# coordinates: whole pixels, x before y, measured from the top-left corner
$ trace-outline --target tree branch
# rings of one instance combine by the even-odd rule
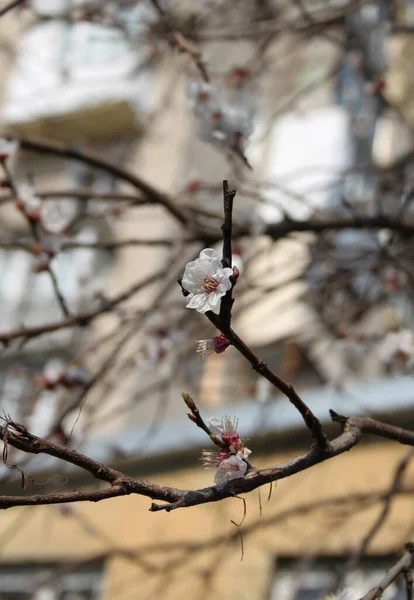
[[[82,162],[96,168],[103,170],[117,178],[129,183],[135,188],[146,195],[150,202],[161,205],[182,224],[187,224],[188,219],[168,195],[161,192],[137,176],[126,170],[89,149],[78,149],[60,142],[37,138],[33,138],[17,135],[11,135],[6,133],[3,137],[9,140],[17,140],[21,149],[28,150],[44,154],[50,154],[67,158]]]

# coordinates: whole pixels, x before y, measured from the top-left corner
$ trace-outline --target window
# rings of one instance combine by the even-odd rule
[[[342,108],[332,106],[316,109],[300,115],[290,114],[280,118],[272,131],[266,163],[266,176],[269,180],[269,185],[264,195],[266,203],[258,209],[264,221],[273,222],[281,220],[286,212],[291,218],[306,219],[315,209],[327,205],[332,195],[332,189],[341,171],[350,166],[351,156],[351,143],[348,117]]]
[[[95,600],[99,597],[101,590],[103,565],[101,561],[82,565],[71,565],[67,562],[63,565],[38,564],[12,565],[0,565],[0,600]]]
[[[123,27],[113,27],[85,21],[72,21],[64,16],[71,13],[71,2],[62,2],[59,10],[53,10],[53,3],[37,0],[36,6],[39,16],[52,17],[39,20],[30,26],[22,38],[16,63],[10,81],[3,112],[3,119],[10,126],[24,126],[30,133],[36,123],[37,125],[33,132],[54,135],[73,135],[73,125],[78,136],[106,138],[122,130],[127,132],[136,127],[136,113],[145,110],[151,97],[153,70],[146,66],[146,51],[144,46],[133,45],[132,40],[138,23],[145,17],[141,3],[119,13],[124,22]],[[56,118],[60,127],[56,129]]]
[[[347,558],[332,558],[316,559],[306,558],[302,560],[286,559],[278,559],[275,578],[270,595],[269,600],[319,600],[337,588],[339,579],[347,562]],[[341,587],[352,587],[356,593],[356,597],[361,597],[378,584],[384,576],[387,569],[394,563],[393,558],[379,557],[375,558],[364,559],[359,567],[347,575],[345,582]],[[398,580],[382,594],[383,600],[405,600],[406,596],[404,584]]]

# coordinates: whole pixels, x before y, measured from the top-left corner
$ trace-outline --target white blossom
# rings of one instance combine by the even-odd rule
[[[236,418],[231,419],[227,416],[221,418],[213,417],[206,419],[206,421],[212,433],[222,441],[226,443],[232,443],[232,438],[236,437],[238,438],[237,430],[238,426],[238,419]]]
[[[23,182],[18,184],[17,189],[18,200],[22,202],[25,212],[30,212],[39,210],[41,206],[41,202],[40,198],[36,194],[33,186],[28,182]]]
[[[243,149],[252,131],[252,123],[251,116],[243,111],[237,110],[234,106],[224,104],[218,109],[203,113],[200,123],[200,137],[202,141],[209,142],[221,147],[235,148],[239,148]]]
[[[232,455],[225,459],[218,465],[214,480],[218,484],[224,483],[244,476],[247,470],[247,464],[243,459],[236,455]]]
[[[216,437],[222,441],[222,435],[224,432],[224,428],[223,419],[221,419],[216,417],[213,417],[206,419],[207,424],[210,430]]]
[[[196,116],[200,117],[206,114],[211,114],[212,112],[220,110],[221,106],[221,92],[216,86],[202,81],[190,81],[187,86],[187,99],[190,107]]]
[[[224,444],[218,453],[207,449],[202,451],[202,462],[205,467],[215,466],[217,469],[214,479],[216,483],[222,483],[245,476],[249,465],[247,461],[252,451],[245,447],[237,432],[238,422],[236,418],[232,420],[227,416],[221,419],[213,417],[206,420],[208,426],[211,433],[215,435],[218,440]]]
[[[403,329],[393,333],[388,333],[383,340],[379,347],[379,356],[382,361],[389,364],[393,362],[397,359],[407,366],[410,367],[414,366],[414,334],[412,330],[407,329]]]
[[[43,227],[49,232],[57,234],[62,233],[74,218],[77,212],[77,206],[76,202],[68,198],[69,199],[49,200],[41,205],[41,219]]]
[[[215,85],[199,81],[191,81],[187,87],[187,97],[189,105],[200,121],[200,136],[201,140],[223,147],[234,149],[243,149],[248,138],[252,132],[253,125],[252,121],[253,113],[251,106],[243,104],[239,106],[233,103],[227,103],[222,100],[221,91]]]
[[[187,264],[182,281],[182,286],[189,293],[186,307],[195,309],[197,312],[204,313],[211,310],[217,315],[220,311],[221,299],[232,286],[230,279],[233,273],[232,268],[223,268],[218,253],[213,249],[206,249],[200,252],[199,258]]]

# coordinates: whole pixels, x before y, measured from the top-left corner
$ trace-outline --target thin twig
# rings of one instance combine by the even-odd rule
[[[223,235],[223,240],[222,263],[223,268],[232,268],[232,225],[233,203],[237,190],[229,188],[228,181],[224,179],[223,184],[224,221],[221,227]],[[233,288],[237,280],[237,274],[235,274],[231,277],[232,287],[227,292],[221,302],[220,315],[220,321],[229,327],[231,323],[231,314],[233,302],[232,294]]]
[[[226,447],[226,444],[215,435],[210,429],[202,418],[199,410],[193,399],[190,395],[186,393],[182,393],[182,397],[188,408],[190,409],[191,413],[187,415],[192,422],[194,423],[207,434],[214,443],[220,447]]]

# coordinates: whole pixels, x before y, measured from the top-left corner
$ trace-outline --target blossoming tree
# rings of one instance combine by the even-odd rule
[[[322,9],[307,3],[254,2],[241,10],[238,2],[161,3],[154,0],[146,2],[81,3],[82,7],[68,7],[56,17],[72,23],[89,23],[120,30],[132,47],[140,41],[147,46],[146,64],[181,53],[185,60],[185,104],[194,117],[200,140],[213,148],[227,175],[208,182],[189,176],[181,193],[165,193],[119,162],[88,147],[24,134],[6,122],[0,141],[3,195],[0,202],[8,211],[0,243],[8,252],[25,252],[33,259],[32,272],[48,279],[60,318],[5,328],[0,334],[4,356],[52,334],[78,330],[90,332],[83,349],[67,364],[27,374],[34,391],[17,417],[9,407],[0,431],[4,447],[3,462],[27,483],[26,465],[31,455],[45,455],[84,470],[105,484],[101,489],[0,496],[0,508],[100,501],[133,493],[153,499],[149,511],[171,511],[232,498],[292,476],[353,449],[368,434],[414,446],[414,432],[365,416],[345,416],[331,410],[329,415],[339,430],[331,439],[305,396],[247,343],[234,324],[237,307],[255,285],[255,271],[261,272],[265,292],[269,273],[256,268],[261,239],[275,246],[282,240],[299,239],[307,259],[293,277],[300,279],[313,312],[331,336],[334,351],[344,354],[347,369],[356,350],[376,358],[377,373],[391,371],[413,372],[414,352],[412,305],[412,237],[414,232],[412,174],[414,156],[411,143],[386,163],[373,160],[376,130],[393,118],[406,133],[412,129],[411,113],[388,93],[387,73],[391,80],[394,66],[380,62],[385,32],[413,32],[396,9],[386,9],[381,2],[326,2]],[[198,352],[202,359],[234,348],[263,382],[287,399],[300,416],[310,441],[306,452],[283,463],[258,469],[250,457],[252,451],[239,436],[237,421],[228,417],[203,419],[195,394],[182,391],[191,425],[201,428],[215,447],[202,450],[202,463],[215,469],[209,488],[184,490],[136,479],[77,450],[77,422],[89,395],[99,389],[101,411],[109,387],[121,384],[122,375],[145,366],[154,371],[156,387],[175,378],[174,367],[181,361],[183,345],[186,354]],[[282,177],[266,176],[263,145],[279,115],[331,80],[342,111],[333,120],[339,151],[346,155],[335,178],[317,182],[308,180],[308,194],[294,185],[284,186]],[[170,250],[161,267],[130,281],[115,295],[105,290],[89,290],[84,305],[71,303],[58,262],[66,252],[82,249],[90,251],[119,250],[128,245]],[[263,89],[272,81],[277,39],[286,34],[301,42],[320,37],[336,49],[322,78],[300,88],[272,115]],[[43,190],[24,166],[25,153],[73,161],[132,187],[133,193],[81,187],[68,190]],[[81,224],[103,219],[120,224],[136,209],[149,204],[158,206],[174,223],[175,238],[82,239]],[[408,599],[412,592],[413,547],[408,538],[405,554],[377,586],[365,594],[365,600],[379,598],[398,576],[404,575]],[[236,44],[249,40],[249,57],[216,76],[220,61],[203,58],[221,39]],[[278,133],[285,144],[282,154],[300,155],[304,141],[293,122],[285,122]],[[33,414],[47,395],[54,407],[45,432],[32,431]],[[131,31],[124,11],[132,4],[146,5],[140,32]],[[21,9],[39,18],[37,2],[13,1],[0,8],[0,17]],[[126,302],[156,284],[156,300],[142,309]],[[92,325],[109,314],[113,328],[101,335],[90,334]],[[320,152],[330,145],[324,136],[328,121],[319,126]],[[222,208],[213,210],[207,201],[219,193],[223,199]],[[91,268],[82,283],[93,288],[96,272]],[[355,593],[347,589],[334,597],[353,600]],[[238,196],[247,199],[248,211],[237,208]],[[271,155],[272,143],[267,148],[272,165],[284,157]],[[393,322],[382,317],[382,309],[392,310]],[[81,210],[69,208],[79,199],[85,202]],[[147,117],[156,121],[161,104]],[[302,128],[311,133],[311,124],[303,118]],[[285,274],[296,266],[290,256]],[[15,217],[25,226],[12,230]],[[325,383],[338,385],[338,378],[333,377]],[[399,491],[395,484],[387,500]],[[31,289],[26,289],[26,301],[30,303]],[[290,281],[282,279],[271,290]],[[99,413],[91,410],[91,423]],[[306,113],[306,102],[297,109]],[[378,526],[387,518],[386,508]],[[245,265],[235,266],[239,256]],[[151,394],[144,385],[141,394]]]

